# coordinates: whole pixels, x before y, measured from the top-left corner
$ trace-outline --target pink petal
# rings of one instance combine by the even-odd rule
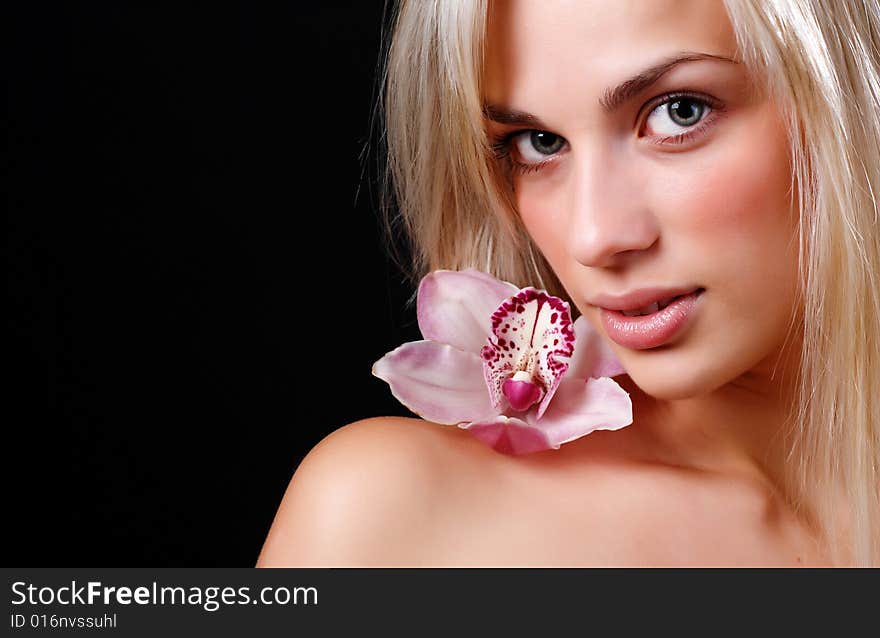
[[[613,377],[626,372],[622,365],[606,340],[594,329],[585,316],[581,315],[574,323],[574,331],[576,335],[576,341],[567,376],[586,378]]]
[[[389,384],[392,394],[409,409],[427,420],[442,424],[455,424],[465,421],[473,421],[487,418],[497,413],[492,406],[483,379],[480,358],[475,354],[462,351],[447,345],[429,341],[408,342],[388,353],[373,365],[372,373]]]
[[[479,353],[490,332],[490,317],[503,300],[515,294],[519,289],[512,284],[498,280],[485,273],[472,269],[467,269],[460,271],[436,270],[424,277],[420,284],[417,297],[417,317],[420,330],[425,339],[449,344],[463,351]]]
[[[554,448],[597,430],[617,430],[632,423],[632,405],[629,395],[615,381],[606,377],[586,380],[579,378],[566,377],[561,383],[553,401],[539,422],[533,412],[527,413],[526,420],[531,424],[541,429]]]
[[[492,315],[492,336],[481,352],[486,382],[494,406],[500,412],[505,411],[507,404],[503,392],[503,384],[515,371],[526,371],[545,391],[538,409],[538,419],[543,414],[568,367],[568,358],[572,355],[575,337],[571,321],[568,303],[543,291],[528,287],[503,302]]]
[[[499,415],[493,418],[480,422],[460,424],[459,427],[466,429],[472,434],[497,451],[502,453],[515,455],[531,453],[552,448],[553,446],[542,430],[516,418],[510,418],[503,415]]]

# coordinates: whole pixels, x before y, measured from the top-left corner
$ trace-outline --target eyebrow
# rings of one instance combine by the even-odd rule
[[[606,89],[599,100],[599,104],[605,113],[611,113],[627,101],[654,83],[675,66],[683,63],[702,60],[716,60],[736,64],[740,63],[736,60],[722,56],[707,53],[683,52],[665,59],[641,71],[612,89]],[[549,128],[536,116],[527,112],[506,108],[492,104],[486,104],[483,108],[483,115],[490,120],[502,124],[527,126],[537,128]]]

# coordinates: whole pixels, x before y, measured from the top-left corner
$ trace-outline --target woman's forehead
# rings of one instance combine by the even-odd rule
[[[683,52],[699,52],[734,58],[736,51],[736,39],[722,0],[532,0],[495,0],[490,3],[484,75],[486,95],[493,101],[506,102],[519,91],[553,90],[580,78],[600,86],[610,85],[658,61]]]

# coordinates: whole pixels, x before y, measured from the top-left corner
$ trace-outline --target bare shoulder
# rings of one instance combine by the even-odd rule
[[[597,432],[561,448],[515,458],[496,453],[461,429],[408,418],[386,417],[355,422],[334,431],[313,448],[294,473],[256,566],[368,566],[611,565],[753,563],[761,543],[755,523],[761,514],[759,499],[741,499],[738,491],[685,470],[656,464],[639,452],[644,448],[634,436],[618,432]]]
[[[634,474],[626,470],[606,433],[596,433],[578,444],[522,457],[510,457],[493,451],[461,429],[410,418],[380,417],[351,423],[331,433],[311,450],[294,473],[258,559],[257,567],[284,566],[384,566],[602,563],[595,547],[611,548],[611,543],[584,542],[592,537],[621,539],[627,493]],[[545,538],[555,538],[557,542],[546,544]]]
[[[378,417],[351,423],[331,433],[313,448],[298,467],[284,496],[257,563],[257,567],[280,566],[356,566],[398,564],[418,548],[414,545],[430,525],[438,492],[437,483],[443,477],[444,455],[451,453],[449,448],[467,444],[460,439],[465,433],[455,428],[442,427],[417,419],[397,417]]]

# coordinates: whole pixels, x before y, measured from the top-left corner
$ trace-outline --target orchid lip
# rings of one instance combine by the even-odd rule
[[[502,392],[509,402],[512,408],[517,411],[525,411],[532,405],[539,402],[544,394],[543,390],[531,380],[530,375],[524,372],[517,372],[509,379],[502,384]]]
[[[538,400],[537,419],[541,418],[548,407],[569,365],[568,361],[573,353],[575,336],[568,303],[541,290],[527,286],[502,303],[491,316],[491,334],[486,345],[481,350],[486,383],[493,405],[501,411],[507,403],[521,411]],[[510,379],[517,372],[525,373],[521,377]],[[533,383],[538,387],[530,388]]]

